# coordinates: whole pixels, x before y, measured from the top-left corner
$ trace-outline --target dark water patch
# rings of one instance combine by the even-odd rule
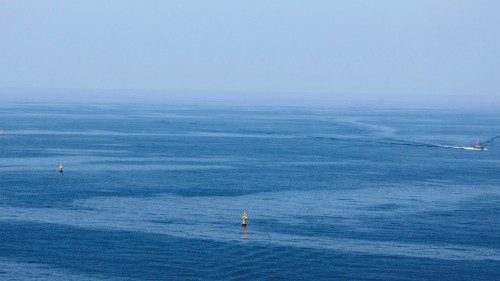
[[[328,215],[299,215],[279,220],[261,219],[255,220],[253,227],[262,232],[273,232],[296,236],[323,237],[330,239],[350,239],[372,241],[384,241],[391,242],[396,241],[404,243],[421,243],[426,245],[465,246],[477,246],[494,249],[500,249],[500,243],[497,236],[498,220],[500,213],[500,197],[495,196],[480,198],[473,198],[456,205],[431,211],[411,210],[411,205],[407,206],[398,204],[361,205],[355,209],[357,213],[351,214],[352,210]]]
[[[411,212],[404,212],[391,215],[390,213],[377,216],[374,213],[367,217],[360,218],[363,224],[371,228],[371,233],[383,240],[387,239],[400,241],[442,244],[471,245],[488,247],[499,249],[500,243],[497,238],[496,231],[498,227],[498,216],[500,216],[499,200],[499,196],[493,196],[488,198],[468,200],[455,207],[453,206],[446,210]]]
[[[350,280],[373,279],[396,280],[435,279],[453,280],[458,276],[462,279],[471,280],[478,276],[483,280],[494,280],[499,277],[495,269],[499,262],[447,261],[427,259],[383,257],[294,248],[255,245],[249,240],[238,243],[229,243],[177,238],[166,235],[158,235],[119,231],[72,228],[60,225],[10,222],[1,222],[0,227],[0,258],[10,260],[20,260],[62,268],[80,275],[101,276],[112,278],[137,278],[143,280],[185,279],[226,280],[249,280],[274,278],[284,280]]]
[[[375,211],[373,212],[382,211],[380,212],[394,211],[399,209],[403,207],[402,205],[386,203],[387,204],[380,204],[372,206],[362,208],[368,211]]]

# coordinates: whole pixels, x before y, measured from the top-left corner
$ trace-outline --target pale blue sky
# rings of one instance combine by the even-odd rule
[[[500,1],[399,1],[175,1],[0,1],[0,96],[13,95],[13,88],[30,89],[32,96],[41,98],[57,94],[45,89],[74,89],[70,95],[91,99],[116,99],[118,95],[127,98],[137,97],[158,99],[191,95],[195,100],[201,96],[206,99],[250,99],[254,96],[290,103],[313,102],[342,102],[355,105],[392,103],[396,105],[440,106],[448,104],[483,106],[500,105]],[[107,89],[133,90],[126,93]]]

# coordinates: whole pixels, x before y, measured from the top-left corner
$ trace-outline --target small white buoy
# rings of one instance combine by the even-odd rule
[[[63,164],[60,164],[58,167],[58,171],[61,173],[65,172],[64,171],[64,167]]]

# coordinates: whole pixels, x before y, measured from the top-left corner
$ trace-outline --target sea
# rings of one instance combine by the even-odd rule
[[[354,108],[255,107],[218,104],[95,104],[12,102],[0,105],[0,182],[0,280],[500,280],[500,112],[481,110],[437,110]],[[241,227],[241,215],[247,211],[249,225]],[[487,150],[472,150],[472,143],[481,142]],[[57,172],[58,164],[64,164],[64,173]]]

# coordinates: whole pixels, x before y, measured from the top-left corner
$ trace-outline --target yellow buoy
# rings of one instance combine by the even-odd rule
[[[244,214],[242,216],[241,220],[242,218],[241,224],[242,226],[246,226],[247,225],[248,215],[246,211],[242,213]]]

